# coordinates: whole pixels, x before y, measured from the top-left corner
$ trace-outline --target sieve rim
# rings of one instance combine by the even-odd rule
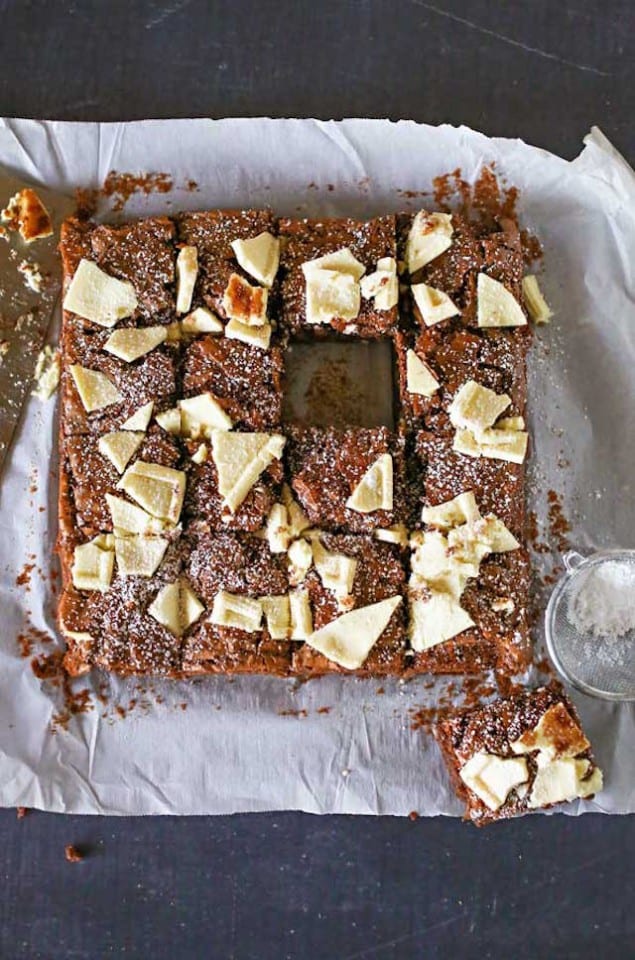
[[[562,594],[572,578],[580,571],[594,567],[610,560],[623,560],[635,564],[635,549],[616,548],[595,552],[586,557],[573,549],[562,555],[565,571],[552,590],[545,612],[544,621],[546,646],[550,658],[561,678],[577,690],[597,699],[615,702],[635,702],[635,690],[631,693],[617,693],[593,686],[572,674],[563,664],[554,642],[554,630],[552,629],[555,618],[555,611]]]

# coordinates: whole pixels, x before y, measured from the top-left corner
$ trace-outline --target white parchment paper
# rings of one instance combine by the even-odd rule
[[[540,332],[531,368],[533,459],[529,506],[545,519],[547,489],[557,490],[573,528],[569,538],[576,547],[635,546],[633,411],[635,407],[635,175],[597,129],[591,133],[580,156],[571,163],[518,141],[491,139],[470,130],[373,120],[319,121],[250,119],[161,121],[115,124],[78,124],[0,120],[0,164],[22,177],[70,194],[77,187],[99,187],[110,170],[171,173],[175,185],[172,193],[132,197],[124,212],[130,216],[192,208],[271,205],[280,215],[369,215],[424,205],[403,191],[430,191],[432,178],[460,166],[464,179],[475,179],[482,165],[495,162],[498,173],[521,189],[520,217],[540,236],[545,252],[544,291],[556,314],[552,327]],[[413,714],[449,687],[447,679],[376,682],[333,677],[303,684],[272,678],[211,678],[187,684],[108,680],[105,699],[55,733],[50,724],[60,706],[60,690],[35,678],[28,660],[19,656],[15,637],[26,628],[39,628],[55,638],[53,597],[49,575],[55,532],[55,404],[31,400],[0,487],[0,803],[72,812],[131,814],[193,814],[289,809],[318,813],[449,814],[460,813],[431,735],[412,728]],[[606,788],[594,801],[571,804],[566,811],[635,812],[635,707],[607,704],[574,695],[605,776]],[[29,591],[15,582],[26,561],[35,563]],[[554,555],[542,554],[543,572],[552,568]],[[122,720],[116,711],[138,700]],[[199,192],[187,191],[187,179],[197,180]]]

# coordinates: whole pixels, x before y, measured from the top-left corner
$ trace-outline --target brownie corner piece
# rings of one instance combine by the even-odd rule
[[[304,338],[340,334],[366,339],[376,339],[388,336],[396,326],[398,317],[397,293],[395,217],[390,215],[363,222],[350,219],[280,219],[279,224],[281,243],[280,272],[280,313],[282,327],[289,336]],[[340,278],[345,289],[345,296],[333,299],[331,290],[326,297],[317,291],[313,313],[307,295],[308,278],[303,269],[304,265],[333,255],[337,256],[328,266],[333,276]],[[349,258],[340,275],[337,270],[337,257],[340,253]],[[384,296],[372,294],[374,278],[384,287]]]
[[[285,457],[290,486],[309,519],[316,527],[334,532],[365,533],[407,522],[409,517],[409,501],[405,472],[405,444],[403,438],[384,427],[339,429],[311,427],[289,427]],[[374,499],[363,500],[366,487],[374,489]],[[389,478],[382,472],[385,467],[389,473]]]
[[[576,799],[591,797],[602,789],[602,774],[594,759],[589,741],[583,733],[577,711],[560,683],[553,681],[548,685],[520,692],[488,704],[452,712],[437,722],[434,732],[456,793],[465,803],[465,818],[479,826]]]

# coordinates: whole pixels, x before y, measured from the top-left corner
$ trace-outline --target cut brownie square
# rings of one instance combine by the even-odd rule
[[[234,596],[256,599],[264,597],[285,595],[289,590],[285,555],[271,553],[266,540],[244,534],[210,533],[204,524],[194,524],[191,530],[191,551],[186,564],[186,573],[194,590],[209,611],[213,610],[216,599],[223,591]],[[187,674],[212,673],[259,673],[286,675],[290,672],[292,641],[272,639],[265,618],[257,629],[249,630],[214,622],[207,615],[194,629],[185,642],[183,658],[183,671]]]
[[[266,351],[260,350],[239,341],[206,335],[186,346],[184,350],[182,370],[183,396],[188,397],[209,391],[213,394],[238,429],[261,431],[279,425],[282,413],[282,386],[284,367],[283,354],[280,348],[273,347]]]
[[[490,555],[481,561],[478,577],[469,580],[460,598],[460,606],[469,614],[475,625],[454,637],[420,652],[410,650],[406,663],[410,673],[421,673],[474,675],[492,669],[500,676],[509,677],[521,672],[529,665],[530,645],[527,612],[529,584],[529,556],[523,548],[506,553]]]
[[[64,664],[70,674],[79,675],[95,667],[121,674],[176,675],[180,672],[182,640],[150,613],[149,609],[161,590],[178,580],[182,573],[184,554],[184,542],[177,529],[170,536],[170,541],[159,567],[152,576],[120,576],[115,561],[112,580],[106,591],[77,589],[69,578],[74,548],[83,542],[79,535],[61,544],[61,558],[66,581],[58,609],[60,628],[68,646]]]
[[[173,318],[175,304],[174,291],[176,250],[174,246],[175,230],[173,222],[168,217],[154,217],[118,226],[100,225],[71,218],[62,225],[60,248],[64,270],[65,289],[67,289],[81,259],[91,260],[108,275],[133,283],[139,306],[131,318],[136,324],[155,323],[169,323]]]
[[[452,450],[453,439],[452,435],[438,434],[427,431],[418,431],[415,436],[415,452],[420,465],[421,501],[424,506],[435,506],[450,500],[464,492],[473,491],[479,508],[483,515],[494,513],[518,538],[523,536],[525,509],[524,488],[524,465],[485,457],[472,457]]]
[[[179,243],[197,247],[198,273],[191,307],[205,306],[225,320],[226,315],[223,299],[231,274],[237,274],[253,285],[256,281],[239,266],[232,245],[232,241],[252,239],[264,232],[275,234],[275,221],[271,212],[267,210],[218,210],[204,212],[184,213],[176,217]]]
[[[332,588],[327,587],[314,564],[298,585],[307,592],[312,613],[313,629],[318,630],[350,610],[362,608],[399,595],[405,596],[406,576],[401,550],[395,545],[379,541],[369,536],[321,534],[317,542],[329,553],[354,559],[355,563],[350,594],[339,598]],[[395,611],[361,667],[355,673],[362,676],[377,676],[387,674],[402,674],[406,641],[406,605],[403,601]],[[292,665],[294,673],[304,676],[313,676],[331,672],[351,673],[306,643],[294,643]]]
[[[558,682],[528,690],[483,706],[455,712],[436,723],[435,734],[456,791],[465,804],[465,818],[479,826],[573,799],[591,797],[602,788],[602,773],[595,763],[589,742],[583,733],[576,709]]]
[[[404,440],[384,427],[342,430],[315,428],[289,427],[285,456],[290,485],[312,524],[319,528],[336,532],[367,533],[399,523],[407,523],[409,511],[404,468]],[[368,472],[387,456],[392,459],[392,490],[389,498],[383,502],[393,504],[385,508],[379,507],[363,512],[348,505],[356,492],[368,477]]]
[[[73,320],[66,320],[62,340],[62,354],[63,358],[61,381],[62,431],[67,435],[93,433],[100,434],[117,429],[142,406],[152,401],[154,405],[153,415],[174,405],[177,388],[177,346],[164,342],[133,362],[126,362],[103,349],[112,331],[83,325]],[[96,372],[115,389],[115,401],[92,411],[87,411],[70,368],[75,365]]]
[[[526,369],[525,358],[526,346],[524,341],[504,331],[470,331],[457,322],[450,322],[423,329],[415,336],[400,332],[395,335],[394,341],[398,364],[401,409],[408,425],[446,433],[455,431],[448,417],[449,407],[457,392],[470,379],[498,394],[508,394],[512,403],[503,415],[507,417],[524,415],[526,400]],[[408,372],[408,351],[413,351],[438,383],[438,388],[428,396],[409,391]]]
[[[279,500],[284,474],[282,462],[275,458],[259,475],[238,507],[232,512],[225,502],[219,490],[218,471],[211,444],[205,447],[205,460],[197,462],[201,445],[199,440],[185,440],[184,445],[187,456],[185,468],[187,475],[187,491],[185,501],[185,512],[192,519],[203,519],[211,529],[226,530],[256,531],[262,528],[273,505]]]
[[[106,494],[122,497],[122,492],[116,488],[122,476],[110,460],[100,452],[97,437],[93,435],[79,435],[62,438],[62,469],[65,474],[69,499],[72,504],[73,518],[72,523],[89,537],[101,532],[112,532],[112,520],[106,499]],[[180,458],[180,451],[175,440],[158,427],[151,427],[128,462],[126,468],[138,460],[178,469]]]
[[[359,310],[354,318],[333,317],[326,323],[311,323],[307,318],[306,278],[302,268],[303,264],[345,249],[349,250],[369,277],[378,269],[378,262],[387,258],[396,259],[395,217],[385,216],[366,222],[349,219],[297,220],[283,219],[278,222],[281,240],[280,281],[281,319],[284,331],[295,337],[322,337],[334,333],[351,335],[365,339],[376,339],[390,334],[397,323],[398,313],[396,303],[385,309],[379,309],[373,297],[361,296]]]

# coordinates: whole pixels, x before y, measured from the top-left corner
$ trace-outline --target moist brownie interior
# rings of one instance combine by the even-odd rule
[[[524,542],[524,456],[508,457],[506,443],[516,448],[524,428],[528,334],[520,295],[523,266],[518,226],[509,219],[485,230],[456,215],[388,215],[364,222],[349,219],[281,220],[268,210],[215,210],[108,226],[72,219],[64,224],[60,246],[64,272],[60,446],[59,552],[64,576],[58,618],[67,643],[66,668],[75,675],[96,667],[125,674],[158,674],[176,677],[209,673],[262,673],[306,678],[327,673],[405,677],[419,672],[516,675],[529,661],[527,614],[529,567]],[[395,428],[284,422],[285,354],[290,344],[321,339],[391,341],[396,392]],[[504,413],[483,421],[482,404],[503,398]],[[472,406],[460,403],[467,388],[479,391]],[[79,284],[86,269],[97,288]],[[431,550],[443,569],[430,573]],[[489,296],[495,304],[484,321]]]

